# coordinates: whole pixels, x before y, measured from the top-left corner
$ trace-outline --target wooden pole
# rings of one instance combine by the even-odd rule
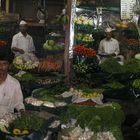
[[[0,0],[0,13],[2,10],[2,0]]]
[[[6,13],[9,13],[9,6],[10,0],[6,0]]]
[[[70,82],[70,75],[71,69],[71,65],[69,57],[69,47],[70,41],[69,37],[70,33],[70,20],[69,22],[67,26],[66,24],[66,30],[65,45],[64,60],[64,70],[66,78],[65,81],[67,84]],[[69,20],[71,16],[71,8],[72,0],[67,0],[67,10],[66,11],[69,17]]]

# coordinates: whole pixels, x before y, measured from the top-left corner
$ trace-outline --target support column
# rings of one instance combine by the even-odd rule
[[[9,13],[9,10],[10,0],[6,0],[6,6],[5,10],[6,8],[6,13]]]
[[[70,79],[70,73],[71,69],[70,64],[69,54],[69,50],[70,38],[69,40],[70,36],[69,38],[70,34],[70,20],[69,21],[68,25],[66,25],[66,30],[65,41],[65,45],[64,60],[64,70],[66,78],[65,81],[67,83],[69,83]],[[69,20],[71,17],[71,10],[72,0],[67,0],[67,10],[66,10],[69,17]]]

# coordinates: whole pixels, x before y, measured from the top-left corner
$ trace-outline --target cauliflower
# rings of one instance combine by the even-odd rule
[[[90,19],[89,21],[88,19],[88,24],[92,26],[94,25],[94,23],[92,19]]]

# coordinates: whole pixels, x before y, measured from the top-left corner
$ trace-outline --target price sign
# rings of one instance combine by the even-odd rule
[[[133,9],[133,8],[136,4],[136,0],[121,0],[121,19],[124,20],[128,20],[132,18],[134,14]]]

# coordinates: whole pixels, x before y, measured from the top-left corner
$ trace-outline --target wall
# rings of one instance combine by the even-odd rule
[[[25,18],[31,20],[31,19],[33,20],[37,20],[36,13],[37,15],[37,7],[34,5],[33,0],[14,0],[13,5],[13,11],[14,13],[18,13],[22,16],[21,17],[25,19]],[[46,5],[48,13],[48,21],[49,21],[58,14],[60,14],[64,6],[64,0],[46,0]]]

